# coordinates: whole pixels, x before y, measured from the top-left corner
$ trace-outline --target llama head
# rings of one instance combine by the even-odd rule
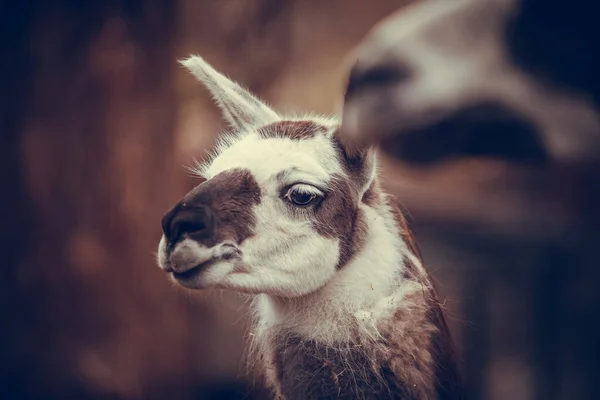
[[[354,147],[351,152],[338,138],[338,123],[334,120],[320,117],[284,118],[240,86],[216,71],[201,58],[194,56],[182,62],[209,90],[233,130],[222,137],[211,160],[195,169],[205,180],[182,198],[162,219],[163,235],[159,245],[158,265],[172,275],[173,280],[184,287],[196,289],[215,287],[250,293],[266,293],[286,297],[300,296],[314,291],[327,283],[352,256],[355,242],[361,233],[355,225],[359,204],[374,178],[375,158],[368,149]]]
[[[343,127],[345,135],[384,144],[382,149],[405,161],[425,164],[463,155],[490,156],[542,166],[549,160],[568,163],[594,159],[600,152],[600,47],[597,38],[600,33],[593,2],[578,0],[568,6],[557,0],[469,0],[447,1],[427,0],[400,11],[377,26],[357,50],[357,62],[350,78],[345,102]]]

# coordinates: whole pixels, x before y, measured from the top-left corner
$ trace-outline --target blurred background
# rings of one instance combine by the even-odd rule
[[[188,293],[170,284],[154,262],[162,214],[197,183],[182,167],[204,157],[224,124],[205,91],[175,61],[192,53],[201,54],[214,66],[253,91],[282,111],[336,112],[340,107],[351,50],[377,21],[410,1],[396,0],[144,0],[33,0],[2,3],[0,11],[0,67],[1,115],[0,162],[2,223],[0,249],[4,263],[0,271],[0,399],[108,399],[131,400],[256,398],[263,393],[245,380],[240,368],[247,322],[245,303],[235,294],[223,292]],[[573,202],[556,202],[539,208],[535,190],[539,178],[499,161],[463,160],[422,171],[385,159],[381,162],[386,184],[408,210],[428,268],[436,278],[459,351],[468,399],[592,399],[598,370],[598,327],[588,317],[599,313],[594,248],[585,238],[598,239],[596,231],[569,230]],[[566,194],[578,183],[565,177],[555,191]]]

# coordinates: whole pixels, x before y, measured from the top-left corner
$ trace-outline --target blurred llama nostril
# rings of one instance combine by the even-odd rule
[[[408,66],[403,64],[387,65],[383,64],[368,68],[364,68],[358,63],[352,70],[349,77],[347,86],[346,95],[347,97],[367,88],[372,88],[395,84],[408,79],[412,75],[412,71]]]

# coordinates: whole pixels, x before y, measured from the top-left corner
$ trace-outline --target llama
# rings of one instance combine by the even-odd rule
[[[550,161],[566,164],[598,163],[600,151],[600,78],[600,42],[596,39],[600,33],[593,3],[578,0],[567,8],[559,0],[462,0],[449,2],[428,0],[399,11],[375,27],[356,51],[357,62],[352,71],[345,99],[343,115],[344,136],[360,141],[383,143],[382,148],[399,159],[416,164],[425,164],[468,155],[498,157],[531,165],[546,165]]]
[[[192,169],[206,181],[185,195],[162,219],[163,234],[158,248],[158,264],[177,284],[190,289],[220,288],[253,295],[252,308],[255,319],[250,332],[249,366],[262,377],[276,399],[455,399],[460,397],[453,347],[441,308],[403,216],[379,185],[375,150],[345,142],[339,133],[339,120],[320,116],[283,117],[239,85],[218,72],[200,57],[192,56],[181,63],[209,90],[231,128],[221,139],[210,161]]]

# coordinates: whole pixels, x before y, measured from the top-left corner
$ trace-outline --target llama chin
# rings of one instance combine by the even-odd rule
[[[452,344],[436,294],[418,255],[405,220],[393,201],[379,186],[375,151],[370,147],[344,141],[340,136],[338,119],[318,116],[285,117],[215,70],[200,57],[194,56],[182,62],[209,90],[231,127],[210,161],[194,169],[207,180],[186,194],[162,219],[163,234],[159,247],[158,265],[179,284],[191,289],[221,288],[255,295],[253,306],[254,317],[248,359],[252,371],[264,379],[276,399],[356,398],[375,399],[397,398],[408,399],[459,398],[459,385]]]

